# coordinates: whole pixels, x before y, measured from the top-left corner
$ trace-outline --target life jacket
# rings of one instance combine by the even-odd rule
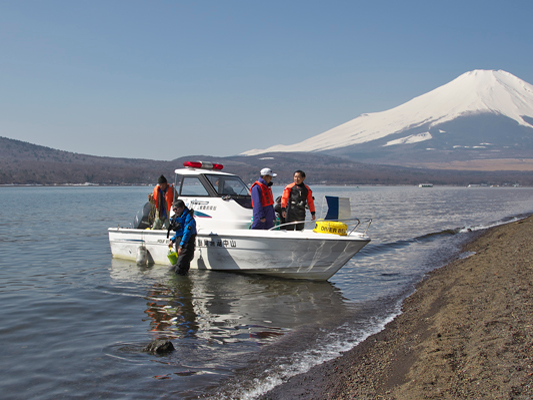
[[[166,191],[164,195],[165,196],[166,208],[165,210],[159,210],[160,217],[164,216],[168,218],[170,214],[169,211],[171,210],[172,204],[174,200],[174,189],[173,185],[168,185]],[[154,187],[153,196],[154,200],[156,209],[159,209],[160,205],[160,186],[159,184]]]
[[[264,207],[274,204],[274,200],[272,190],[266,185],[259,181],[256,181],[252,186],[250,190],[252,190],[253,186],[259,185],[261,189],[261,205]],[[253,202],[253,195],[252,198],[252,207],[254,207]]]
[[[290,203],[297,203],[294,205],[303,206],[307,203],[311,212],[315,212],[314,202],[311,189],[305,183],[299,186],[294,183],[290,183],[292,184],[287,185],[283,193],[281,201],[281,206],[283,209],[290,208],[292,204]]]

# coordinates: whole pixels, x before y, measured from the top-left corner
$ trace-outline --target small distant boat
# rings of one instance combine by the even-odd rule
[[[419,184],[420,189],[421,188],[428,187],[433,187],[433,184],[429,183],[423,183]]]

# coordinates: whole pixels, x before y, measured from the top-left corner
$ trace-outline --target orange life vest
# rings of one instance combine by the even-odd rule
[[[291,183],[285,187],[282,197],[281,202],[281,208],[287,208],[291,196],[291,192],[294,187],[299,187],[295,183]],[[305,201],[309,207],[309,209],[312,213],[315,212],[315,207],[311,189],[305,184],[302,185],[307,189],[306,199],[298,199],[301,201]]]
[[[264,207],[274,204],[274,200],[272,190],[266,185],[259,181],[256,181],[252,186],[250,190],[256,185],[259,185],[261,189],[261,205]],[[252,207],[253,205],[253,195],[252,197]]]
[[[166,209],[164,211],[168,219],[170,216],[170,210],[171,210],[174,199],[174,189],[173,185],[168,185],[165,195]],[[160,184],[156,185],[153,191],[153,196],[155,203],[156,210],[160,205],[160,187],[159,185]]]

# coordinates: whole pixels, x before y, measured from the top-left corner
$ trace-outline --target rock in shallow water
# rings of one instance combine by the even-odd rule
[[[168,340],[159,339],[151,342],[143,349],[143,352],[146,352],[155,355],[160,355],[167,354],[175,350],[175,349],[172,343]]]

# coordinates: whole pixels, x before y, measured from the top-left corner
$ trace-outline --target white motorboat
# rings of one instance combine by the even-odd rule
[[[341,220],[323,220],[315,222],[315,229],[305,229],[301,231],[284,230],[282,224],[270,230],[250,230],[252,215],[250,188],[236,175],[222,172],[222,165],[203,162],[184,162],[185,168],[175,170],[175,186],[178,197],[184,201],[188,208],[193,209],[197,225],[196,251],[190,268],[269,275],[286,278],[317,280],[328,280],[371,240],[366,233],[370,220],[364,232],[357,230],[363,227],[359,220],[353,219],[353,228]],[[142,229],[136,228],[115,227],[108,230],[112,256],[119,259],[136,261],[139,249],[146,252],[149,263],[169,265],[167,230]]]

